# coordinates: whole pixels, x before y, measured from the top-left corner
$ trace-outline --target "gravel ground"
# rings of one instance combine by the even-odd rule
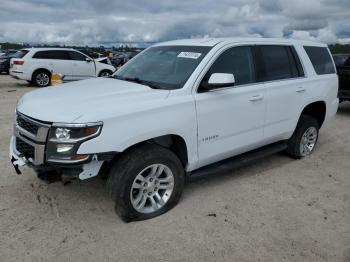
[[[185,189],[183,197],[177,207],[162,216],[144,222],[124,223],[114,213],[113,203],[106,192],[104,181],[98,178],[85,181],[76,181],[64,187],[61,183],[46,184],[38,180],[31,169],[23,168],[23,176],[17,176],[8,160],[8,146],[12,128],[12,118],[16,102],[23,94],[34,89],[25,82],[12,79],[8,76],[0,75],[0,257],[0,261],[173,261],[314,261],[350,262],[350,103],[344,103],[339,109],[338,115],[322,129],[319,143],[314,154],[304,160],[293,160],[282,154],[274,155],[247,167],[241,168],[230,173],[188,184]]]

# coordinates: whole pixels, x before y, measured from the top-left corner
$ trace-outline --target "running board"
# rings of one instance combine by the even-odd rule
[[[287,148],[287,141],[283,141],[268,145],[258,149],[236,156],[226,159],[221,161],[198,169],[188,174],[189,180],[192,181],[200,178],[205,177],[212,175],[215,175],[227,172],[233,169],[244,166],[250,163],[261,159],[265,157],[282,151]]]

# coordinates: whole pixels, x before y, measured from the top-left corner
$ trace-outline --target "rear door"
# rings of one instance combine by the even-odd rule
[[[72,61],[71,61],[67,51],[63,50],[47,50],[45,51],[38,51],[38,52],[34,54],[32,58],[35,63],[37,68],[44,68],[49,70],[50,72],[64,75],[64,80],[72,80]]]
[[[255,49],[257,64],[258,80],[263,82],[266,88],[266,117],[264,131],[264,139],[267,144],[287,138],[295,127],[301,108],[304,104],[306,90],[304,72],[301,62],[293,45],[258,45]]]
[[[73,51],[69,51],[69,55],[71,60],[72,60],[73,66],[73,76],[74,80],[79,80],[96,76],[95,73],[95,65],[94,61],[83,54],[79,52]]]

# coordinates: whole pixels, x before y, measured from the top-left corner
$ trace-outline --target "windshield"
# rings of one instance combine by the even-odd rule
[[[347,56],[343,55],[334,55],[333,58],[336,65],[336,66],[340,66],[344,65],[345,61],[347,60]]]
[[[183,88],[183,86],[195,69],[211,48],[212,47],[200,46],[161,46],[157,47],[151,47],[138,55],[127,63],[112,76],[118,79],[137,82],[143,84],[145,84],[153,88],[164,89],[169,89],[167,90]]]

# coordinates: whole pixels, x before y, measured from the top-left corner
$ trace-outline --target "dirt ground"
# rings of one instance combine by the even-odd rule
[[[22,176],[17,176],[9,161],[8,152],[9,141],[12,130],[12,118],[17,100],[25,93],[34,89],[25,82],[12,79],[8,76],[0,74],[0,261],[184,261],[297,261],[335,261],[350,262],[350,103],[342,104],[336,117],[327,124],[321,131],[319,143],[313,155],[303,160],[293,160],[282,154],[273,155],[248,167],[241,168],[228,174],[190,183],[186,186],[183,197],[179,204],[168,213],[148,221],[129,223],[123,223],[114,212],[114,206],[105,189],[105,182],[99,178],[83,181],[76,181],[64,187],[61,183],[46,184],[38,180],[32,170],[24,167]]]

